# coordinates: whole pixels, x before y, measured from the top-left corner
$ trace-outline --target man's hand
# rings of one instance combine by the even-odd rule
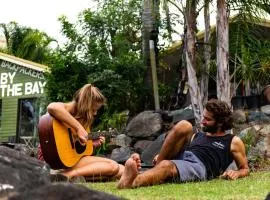
[[[156,164],[159,154],[157,154],[153,159],[152,163],[154,164],[152,165],[156,165]]]
[[[93,140],[93,146],[96,148],[100,146],[105,143],[105,137],[103,136],[99,136],[97,139]]]
[[[239,176],[239,172],[234,170],[229,170],[227,171],[226,171],[219,177],[222,178],[230,180],[236,180]]]

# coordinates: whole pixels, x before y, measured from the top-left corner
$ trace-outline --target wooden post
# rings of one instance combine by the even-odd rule
[[[156,70],[156,60],[154,46],[154,42],[153,40],[149,40],[150,52],[151,67],[152,73],[153,90],[154,95],[155,109],[156,110],[160,110],[159,98],[158,89],[157,75]]]

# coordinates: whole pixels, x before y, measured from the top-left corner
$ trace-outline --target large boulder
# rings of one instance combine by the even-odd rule
[[[89,200],[87,199],[96,200],[116,200],[120,199],[120,198],[113,195],[98,191],[92,190],[82,185],[77,184],[63,183],[56,183],[54,184],[46,185],[39,187],[34,190],[30,190],[24,191],[19,194],[13,196],[8,199],[11,200]]]
[[[131,120],[128,124],[125,130],[125,134],[129,135],[127,136],[134,137],[145,138],[153,136],[158,136],[161,131],[163,127],[163,125],[162,127],[163,121],[161,115],[162,114],[152,111],[145,111],[141,113],[140,113]]]
[[[111,159],[119,163],[120,163],[124,164],[129,157],[130,157],[133,152],[129,147],[119,147],[121,148],[117,148],[112,151],[110,158]]]
[[[165,134],[166,133],[162,134],[151,144],[142,152],[141,157],[142,162],[146,164],[147,165],[152,165],[153,158],[158,154],[165,139]]]
[[[50,183],[49,171],[45,163],[40,161],[21,152],[10,148],[5,146],[0,146],[0,182],[1,184],[0,197],[8,195],[10,193],[18,193],[22,192],[26,190],[33,190],[39,187]]]
[[[132,141],[132,138],[124,134],[119,134],[121,135],[117,135],[116,138],[116,145],[121,146],[119,147],[123,147],[130,146]]]
[[[241,124],[246,123],[247,119],[246,114],[244,111],[245,110],[242,110],[238,109],[240,110],[235,110],[233,113],[233,120],[235,124]]]
[[[138,141],[134,144],[134,148],[135,152],[140,153],[140,154],[150,145],[155,141],[145,140],[140,140]]]
[[[51,176],[49,172],[49,168],[47,166],[44,162],[40,161],[33,157],[31,157],[23,152],[18,151],[9,147],[4,146],[0,146],[0,199],[7,200],[76,200],[78,199],[83,200],[91,199],[96,200],[106,199],[111,200],[121,199],[117,197],[103,192],[97,191],[92,190],[82,185],[70,183],[69,182],[63,183],[58,182],[56,183],[51,183]]]
[[[265,114],[262,112],[254,111],[250,111],[248,114],[247,118],[248,122],[264,122],[269,123],[270,121],[270,117]]]
[[[195,118],[194,113],[192,109],[193,108],[186,107],[188,108],[177,110],[175,110],[170,112],[170,116],[174,117],[173,118],[173,123],[176,123],[182,120],[186,120],[193,124],[195,123]]]
[[[270,125],[264,124],[260,125],[256,125],[249,127],[245,129],[240,132],[239,136],[243,141],[245,145],[247,153],[248,160],[252,162],[257,160],[258,158],[265,159],[270,159],[270,136],[269,132],[270,128]]]

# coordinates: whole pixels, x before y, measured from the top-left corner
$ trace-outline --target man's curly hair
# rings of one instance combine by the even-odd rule
[[[216,124],[220,127],[222,131],[228,130],[232,128],[233,126],[233,121],[232,112],[230,108],[226,102],[219,100],[215,99],[211,99],[206,103],[205,108],[207,111],[212,113],[215,120],[216,120]]]

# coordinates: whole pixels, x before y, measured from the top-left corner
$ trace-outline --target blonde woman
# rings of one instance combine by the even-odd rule
[[[82,145],[86,145],[88,141],[88,133],[86,129],[91,130],[91,127],[98,110],[106,103],[106,98],[102,94],[98,88],[90,84],[86,84],[80,89],[76,92],[72,101],[67,103],[57,102],[50,103],[47,108],[49,115],[61,122],[73,130],[72,135],[77,138]],[[94,179],[107,178],[120,178],[122,174],[124,167],[116,162],[112,160],[106,158],[93,156],[89,155],[84,155],[86,156],[82,156],[74,166],[65,168],[60,173],[70,180],[74,177],[89,177]],[[105,143],[105,137],[99,136],[97,139],[93,140],[93,147],[96,148]],[[45,148],[41,144],[41,149],[39,147],[38,158],[42,160],[43,159],[42,150],[44,153],[44,159],[45,157]]]

